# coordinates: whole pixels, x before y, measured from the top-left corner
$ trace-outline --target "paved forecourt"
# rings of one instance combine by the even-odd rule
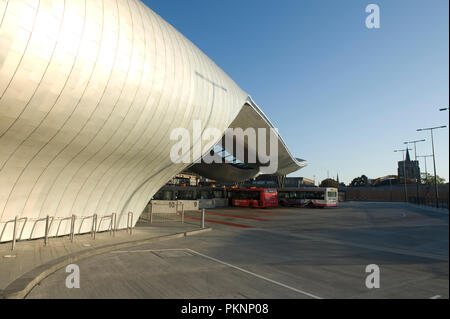
[[[27,296],[31,298],[378,298],[448,298],[448,212],[431,210],[398,203],[385,203],[351,202],[343,203],[338,209],[300,209],[296,208],[256,209],[242,209],[232,208],[208,210],[206,215],[207,225],[213,227],[214,231],[197,236],[115,251],[80,261],[80,289],[67,289],[64,282],[68,274],[62,269],[46,279]],[[377,264],[381,271],[381,288],[369,290],[366,286],[366,265]]]

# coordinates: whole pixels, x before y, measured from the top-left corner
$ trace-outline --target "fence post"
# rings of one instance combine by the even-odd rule
[[[99,215],[95,214],[93,216],[93,229],[94,229],[93,234],[93,238],[95,241],[96,237],[97,225],[98,216]]]
[[[112,213],[111,216],[110,224],[110,228],[109,231],[111,237],[113,233],[113,223],[114,213]]]
[[[44,244],[44,246],[47,246],[48,237],[48,233],[49,219],[49,215],[46,216],[45,229]]]
[[[13,237],[12,246],[11,250],[13,251],[15,249],[16,239],[17,223],[17,215],[14,220]]]
[[[70,240],[72,243],[74,239],[75,223],[75,217],[76,219],[75,215],[72,215],[71,220],[71,225],[70,236]]]
[[[203,208],[202,211],[201,226],[202,229],[206,228],[205,227],[205,208]]]
[[[132,235],[133,225],[133,212],[129,212],[130,216],[131,216],[130,231],[130,235]]]
[[[113,231],[114,237],[117,231],[117,215],[118,214],[114,213],[114,229]]]
[[[27,223],[28,219],[26,216],[24,219],[24,223],[22,227],[22,229],[19,236],[19,240],[21,240],[23,233],[24,230]]]
[[[115,223],[115,213],[112,213],[111,215],[110,230],[110,236],[115,236],[115,231],[114,227]]]
[[[94,234],[94,228],[95,214],[92,216],[91,232],[91,238],[93,238]]]

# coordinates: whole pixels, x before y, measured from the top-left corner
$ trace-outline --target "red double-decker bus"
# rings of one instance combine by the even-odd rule
[[[250,188],[248,189],[232,189],[229,193],[231,197],[231,202],[232,206],[239,207],[261,208],[278,207],[277,189],[271,188],[262,189],[258,188]]]

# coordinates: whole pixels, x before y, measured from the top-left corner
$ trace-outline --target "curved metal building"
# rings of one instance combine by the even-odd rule
[[[51,217],[50,235],[62,235],[70,232],[70,215],[78,216],[77,232],[89,232],[92,226],[87,222],[83,224],[83,218],[97,214],[100,218],[116,212],[118,228],[127,226],[127,213],[131,211],[139,215],[155,192],[174,175],[186,168],[188,164],[174,164],[169,155],[173,144],[170,140],[171,129],[182,127],[192,131],[192,121],[201,120],[205,129],[211,127],[224,131],[231,126],[271,127],[270,122],[244,91],[200,50],[169,24],[138,0],[0,0],[0,242],[13,239],[13,219],[18,218],[17,238],[25,239],[43,237],[46,215]],[[279,174],[287,174],[306,165],[292,156],[279,137]],[[108,228],[107,222],[98,226],[100,230]]]

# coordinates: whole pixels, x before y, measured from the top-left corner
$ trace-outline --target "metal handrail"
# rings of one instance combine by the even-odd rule
[[[154,203],[150,202],[150,219],[150,224],[153,224],[153,214],[158,215],[162,215],[171,214],[173,213],[153,213],[153,205],[158,206],[169,206],[169,208],[176,208],[175,209],[175,214],[178,215],[179,215],[181,211],[181,223],[184,224],[184,220],[185,212],[184,203],[180,202],[181,201],[176,201],[176,205],[175,203],[174,207],[171,207],[172,205],[175,201],[171,201],[168,203]],[[180,204],[182,208],[180,212],[179,208]]]
[[[110,227],[111,229],[113,220],[114,217],[114,214],[110,214],[112,215],[107,215],[101,216],[100,221],[98,224],[96,231],[97,233],[99,230],[102,222],[105,218],[107,219],[111,218]]]
[[[82,234],[81,233],[81,231],[84,221],[87,219],[92,218],[96,215],[93,215],[89,216],[81,216],[81,222],[78,228],[78,235]],[[69,219],[71,218],[70,216]]]
[[[33,220],[35,221],[32,228],[29,238],[30,241],[32,238],[33,233],[36,225],[36,223],[43,221],[46,221],[47,219],[47,217],[43,218]],[[55,217],[50,217],[52,220],[51,225],[50,223],[50,228],[53,223],[53,221],[55,218]],[[29,219],[32,220],[34,219]]]
[[[54,238],[59,237],[59,232],[63,221],[71,220],[71,228],[69,234],[69,236],[72,243],[76,234],[80,235],[82,230],[83,224],[86,219],[92,218],[91,235],[95,241],[96,232],[100,231],[102,220],[110,218],[109,233],[114,236],[117,230],[117,213],[113,213],[110,215],[106,215],[102,216],[100,221],[97,226],[98,215],[94,214],[90,216],[81,216],[81,221],[76,232],[75,230],[76,222],[79,218],[75,215],[68,217],[59,217],[61,218],[47,216],[42,218],[32,218],[24,217],[20,218],[16,217],[15,218],[4,222],[0,222],[3,226],[0,235],[0,243],[7,227],[10,223],[14,223],[13,236],[11,240],[12,244],[12,249],[13,251],[17,240],[21,240],[26,226],[29,221],[34,221],[28,240],[33,239],[33,234],[36,228],[37,223],[45,221],[46,227],[44,234],[41,238],[44,238],[44,245],[47,245],[48,239],[52,237]],[[50,234],[55,221],[59,221],[56,233],[52,236]],[[17,236],[18,232],[18,224],[22,222],[23,221],[20,231],[19,236]],[[131,213],[131,226],[133,222],[133,214],[131,211],[128,215],[129,217]],[[127,230],[132,227],[127,223]]]
[[[60,227],[62,222],[66,220],[69,220],[73,217],[65,217],[67,218],[60,219],[57,230],[55,236],[56,237],[58,237]]]
[[[19,238],[20,241],[23,231],[23,230],[25,226],[28,219],[27,217],[18,218],[16,217],[17,218],[4,222],[3,221],[4,225],[2,231],[0,234],[0,243],[2,238],[7,225],[12,222],[19,222],[23,220],[25,220],[25,222],[23,226]]]

